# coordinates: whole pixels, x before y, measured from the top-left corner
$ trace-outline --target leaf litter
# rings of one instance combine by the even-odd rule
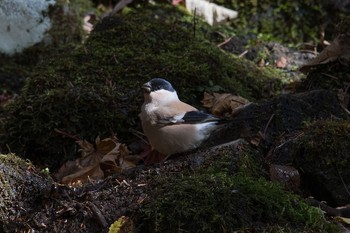
[[[74,186],[75,185],[80,185],[90,181],[100,180],[113,173],[120,173],[128,169],[135,167],[139,159],[134,155],[131,156],[129,151],[125,145],[118,142],[117,138],[113,137],[101,140],[98,136],[93,144],[85,140],[80,140],[76,141],[80,148],[81,156],[73,161],[68,161],[64,164],[61,167],[55,175],[56,179],[65,184]]]

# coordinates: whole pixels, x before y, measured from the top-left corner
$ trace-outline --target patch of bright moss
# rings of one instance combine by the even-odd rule
[[[313,0],[307,0],[302,2],[290,1],[283,1],[279,0],[273,1],[266,0],[258,1],[255,0],[251,1],[215,0],[214,2],[238,11],[239,12],[238,19],[232,20],[232,24],[235,28],[237,34],[247,35],[255,39],[270,41],[272,40],[287,43],[297,43],[309,41],[318,42],[320,37],[319,35],[321,28],[320,24],[324,27],[326,39],[331,41],[334,37],[336,24],[349,14],[348,3],[344,2],[339,4],[331,1]]]
[[[350,166],[350,159],[348,151],[350,147],[350,123],[347,121],[336,121],[328,120],[326,121],[318,121],[308,126],[307,130],[301,140],[300,145],[307,156],[305,157],[306,161],[304,162],[312,162],[317,158],[318,163],[313,165],[321,167],[336,165],[340,168],[346,168]],[[346,177],[350,177],[350,174]]]
[[[333,225],[326,222],[321,211],[306,204],[298,197],[282,190],[281,187],[262,178],[259,179],[246,176],[241,173],[235,175],[231,175],[223,173],[215,174],[199,173],[197,174],[174,178],[167,178],[156,185],[154,192],[158,194],[153,202],[143,209],[146,220],[148,232],[265,232],[338,232],[337,228]]]
[[[129,138],[128,128],[139,128],[137,115],[143,101],[139,91],[141,84],[155,77],[164,77],[172,82],[183,100],[198,105],[203,89],[199,92],[197,87],[204,87],[211,84],[223,87],[224,91],[236,93],[248,98],[269,97],[271,85],[275,85],[277,90],[280,84],[276,76],[271,77],[271,73],[257,67],[252,63],[229,55],[207,42],[193,36],[191,24],[181,22],[171,16],[176,8],[155,6],[132,11],[118,18],[106,18],[99,24],[83,46],[73,49],[69,53],[55,54],[41,63],[27,80],[22,94],[7,110],[8,117],[4,127],[6,136],[2,142],[8,144],[10,149],[20,154],[24,151],[33,160],[41,160],[50,165],[75,155],[76,147],[74,140],[57,133],[57,129],[72,135],[92,141],[99,135],[104,138],[116,132],[123,141]]]

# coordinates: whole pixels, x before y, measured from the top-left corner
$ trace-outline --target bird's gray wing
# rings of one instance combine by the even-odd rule
[[[210,122],[216,122],[220,121],[220,119],[210,114],[204,112],[198,111],[188,111],[190,112],[185,112],[184,114],[172,116],[173,117],[167,117],[159,118],[156,123],[168,125],[169,124],[194,124]]]

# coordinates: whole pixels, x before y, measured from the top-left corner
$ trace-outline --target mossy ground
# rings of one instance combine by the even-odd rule
[[[156,76],[167,78],[174,83],[184,101],[197,104],[204,90],[213,91],[219,90],[236,93],[251,99],[269,98],[271,89],[279,91],[280,84],[278,72],[267,69],[257,69],[254,64],[226,54],[208,42],[205,38],[208,29],[197,21],[196,28],[187,14],[185,21],[173,16],[173,13],[180,14],[175,8],[150,7],[151,11],[146,8],[132,10],[122,17],[106,19],[85,43],[79,47],[73,46],[63,49],[64,56],[59,51],[48,58],[40,59],[39,66],[32,66],[33,70],[24,73],[29,76],[22,94],[13,105],[9,106],[4,132],[7,136],[0,142],[8,144],[11,150],[24,154],[30,154],[50,165],[59,163],[66,157],[71,157],[76,150],[74,141],[63,137],[54,130],[59,129],[76,136],[93,141],[97,135],[108,136],[116,132],[122,138],[128,138],[127,127],[137,127],[137,114],[142,101],[137,89],[145,81]],[[279,186],[260,177],[265,175],[261,158],[256,157],[254,151],[249,150],[237,160],[226,157],[201,170],[177,175],[160,177],[153,185],[154,202],[150,203],[143,211],[143,228],[150,232],[178,232],[182,230],[197,232],[336,232],[334,226],[327,223],[318,209],[307,206],[300,198],[285,192]],[[320,136],[324,142],[338,143],[333,141],[316,127],[316,131],[310,131],[309,137],[314,140]],[[266,27],[276,32],[277,36],[286,34],[274,29],[290,30],[273,20],[276,25]],[[331,134],[335,133],[340,143],[344,139],[339,132],[331,127]],[[334,164],[332,157],[326,157],[322,164]],[[314,145],[306,140],[305,148],[312,149]],[[342,145],[336,144],[329,152],[338,147],[347,150]],[[294,34],[297,28],[291,27]],[[35,189],[28,191],[38,193]],[[340,131],[344,133],[344,126]]]
[[[146,232],[338,232],[335,226],[326,222],[321,211],[306,204],[297,196],[284,191],[279,185],[268,181],[264,177],[257,178],[240,172],[232,173],[232,159],[224,156],[219,159],[213,165],[192,173],[159,178],[154,187],[153,193],[154,201],[142,210],[144,224],[141,231]]]
[[[0,232],[16,232],[16,226],[25,225],[22,221],[21,217],[29,215],[33,210],[37,210],[39,208],[41,199],[46,197],[50,191],[52,186],[52,180],[47,177],[43,174],[35,169],[33,164],[13,154],[0,154]]]
[[[343,120],[325,120],[323,121],[319,121],[308,125],[305,134],[300,142],[300,146],[302,147],[304,151],[307,155],[305,158],[307,162],[311,162],[317,160],[319,166],[326,166],[335,165],[341,168],[345,168],[349,166],[348,162],[349,162],[348,150],[350,147],[350,122]]]
[[[214,2],[238,11],[239,13],[238,18],[231,22],[232,26],[236,28],[236,33],[242,35],[249,37],[254,41],[258,40],[271,41],[271,40],[295,45],[301,42],[312,42],[316,44],[320,41],[321,31],[324,31],[326,40],[330,41],[334,39],[335,35],[335,27],[341,20],[349,14],[349,3],[345,1],[341,3],[340,2],[316,0],[308,0],[301,2],[288,2],[279,0],[271,1],[270,0],[254,1],[214,0]]]
[[[139,89],[141,84],[155,77],[162,77],[171,81],[180,94],[180,98],[197,106],[204,90],[210,91],[213,86],[222,88],[222,91],[234,93],[251,99],[269,97],[271,89],[279,90],[281,86],[277,73],[272,73],[268,70],[257,68],[253,63],[228,55],[199,36],[194,36],[192,24],[178,19],[172,15],[180,14],[175,7],[164,6],[152,6],[133,10],[122,16],[115,18],[105,18],[97,27],[84,44],[73,49],[63,57],[57,52],[36,67],[27,80],[21,95],[7,110],[8,117],[5,123],[5,139],[1,141],[7,144],[12,150],[21,154],[26,150],[26,155],[34,161],[39,160],[43,163],[56,166],[65,159],[75,155],[76,147],[74,140],[57,133],[57,129],[72,135],[92,141],[98,136],[105,137],[115,134],[125,142],[132,136],[128,131],[129,127],[139,129],[138,114],[142,101]]]
[[[303,80],[302,84],[299,87],[299,89],[304,90],[320,89],[320,88],[324,89],[335,90],[343,89],[345,91],[349,81],[350,66],[345,66],[339,62],[335,61],[327,64],[317,66],[312,70],[308,73],[307,78]]]
[[[350,162],[349,150],[350,146],[350,125],[348,121],[342,120],[325,120],[313,123],[307,126],[304,134],[297,140],[295,144],[294,159],[293,163],[301,170],[306,179],[309,179],[310,184],[307,188],[320,200],[327,200],[328,204],[335,206],[339,206],[347,204],[350,200],[347,185],[350,181],[350,174],[349,170]]]

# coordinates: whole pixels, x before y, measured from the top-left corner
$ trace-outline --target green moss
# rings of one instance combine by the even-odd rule
[[[0,154],[0,232],[19,232],[28,228],[28,225],[21,224],[24,217],[42,209],[41,201],[48,196],[52,190],[52,180],[36,170],[32,163],[22,159],[14,154],[11,153],[7,154]]]
[[[337,62],[332,62],[327,64],[321,65],[314,67],[303,81],[299,88],[304,90],[321,89],[338,90],[341,88],[345,90],[349,80],[348,75],[350,71],[350,67],[342,64],[336,61]]]
[[[306,188],[317,200],[324,200],[332,206],[342,206],[349,202],[349,192],[346,185],[350,183],[350,174],[349,170],[350,162],[349,152],[350,144],[350,125],[348,121],[340,120],[342,121],[325,120],[313,123],[308,126],[303,134],[294,142],[293,165],[301,171],[302,177],[308,184]]]
[[[321,211],[306,204],[297,196],[283,191],[279,185],[267,181],[263,178],[254,178],[241,173],[232,174],[229,168],[230,164],[226,157],[217,161],[222,167],[221,171],[212,173],[218,169],[205,168],[195,173],[177,177],[173,176],[159,179],[154,185],[154,200],[141,211],[144,215],[145,226],[143,231],[152,232],[268,232],[339,232],[335,226],[326,222]]]
[[[237,150],[237,155],[229,146],[228,148],[222,147],[219,149],[220,159],[215,159],[215,161],[211,161],[210,166],[204,168],[202,172],[209,174],[222,174],[220,173],[229,174],[233,174],[238,173],[245,174],[246,176],[258,178],[261,177],[268,177],[267,174],[265,165],[263,160],[260,154],[257,150],[253,149],[251,145],[242,142],[236,147],[240,147]]]
[[[138,90],[141,84],[155,77],[162,77],[170,80],[178,91],[181,99],[198,106],[206,86],[215,85],[223,87],[223,91],[235,93],[251,99],[270,96],[271,86],[275,86],[277,90],[281,87],[278,77],[263,69],[259,69],[252,63],[227,54],[200,38],[194,38],[192,24],[177,20],[172,14],[177,8],[154,6],[134,10],[118,18],[105,18],[101,24],[97,25],[95,30],[81,47],[75,48],[63,55],[59,53],[53,55],[41,63],[27,80],[21,96],[7,109],[8,119],[5,124],[5,137],[2,142],[7,143],[11,149],[21,154],[24,150],[31,159],[45,159],[47,164],[59,163],[58,158],[63,159],[75,156],[76,146],[74,140],[58,134],[56,128],[72,135],[92,141],[99,135],[103,138],[115,133],[124,141],[131,137],[127,130],[131,127],[139,129],[138,113],[142,102],[141,94]],[[197,87],[204,87],[199,92]]]
[[[232,21],[232,25],[236,30],[237,34],[247,35],[253,38],[270,41],[272,40],[287,43],[292,43],[296,44],[302,41],[308,41],[319,42],[321,27],[324,27],[327,40],[333,40],[335,33],[335,25],[343,18],[349,14],[349,9],[342,5],[327,1],[317,0],[307,0],[302,2],[277,0],[273,1],[267,0],[258,1],[254,0],[248,1],[220,0],[213,1],[235,10],[239,12],[238,18]]]
[[[316,165],[320,167],[328,167],[333,165],[337,166],[340,170],[348,170],[346,169],[350,164],[348,151],[350,147],[350,123],[347,121],[336,121],[328,120],[326,121],[319,121],[309,125],[305,134],[299,144],[303,151],[306,156],[306,162],[311,163],[316,160],[318,161]]]
[[[337,91],[341,89],[345,91],[347,86],[348,86],[350,69],[349,63],[346,59],[333,57],[334,61],[330,62],[330,61],[324,64],[318,65],[311,67],[310,71],[307,75],[307,78],[301,84],[300,89],[306,90],[315,89],[320,89],[320,88],[333,90]],[[336,34],[333,39],[337,36],[339,36],[339,44],[344,45],[350,39],[349,35],[350,21],[350,16],[343,19],[335,28]]]

